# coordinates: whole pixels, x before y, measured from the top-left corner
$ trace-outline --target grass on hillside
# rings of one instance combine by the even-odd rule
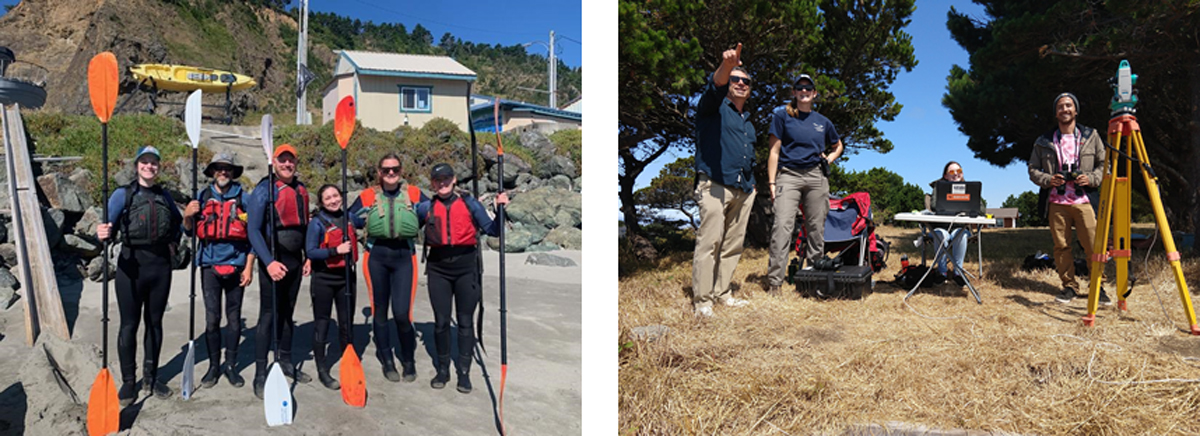
[[[913,262],[920,262],[915,229],[880,227],[878,233],[894,244],[887,268],[875,276],[875,291],[860,301],[810,299],[789,291],[778,297],[765,294],[767,253],[760,249],[747,249],[734,275],[734,295],[752,301],[747,308],[716,307],[713,319],[697,319],[690,304],[691,252],[675,252],[619,281],[619,418],[621,434],[838,434],[875,425],[894,430],[917,424],[939,429],[965,429],[1018,434],[1194,434],[1200,431],[1200,337],[1186,335],[1187,320],[1162,248],[1152,251],[1149,262],[1143,263],[1146,251],[1135,250],[1133,271],[1141,278],[1129,298],[1129,312],[1119,313],[1114,306],[1099,308],[1095,328],[1083,327],[1080,320],[1086,313],[1086,299],[1078,298],[1067,306],[1054,302],[1059,280],[1052,270],[1025,272],[1019,269],[1024,256],[1053,248],[1047,228],[991,229],[984,231],[985,276],[976,282],[984,300],[980,306],[965,290],[951,284],[921,290],[904,302],[905,290],[889,283],[899,268],[899,254],[907,253]],[[671,331],[662,339],[647,341],[632,338],[635,326],[666,325]],[[1196,287],[1200,262],[1185,257],[1182,270]],[[976,248],[971,244],[966,270],[977,271]],[[1107,290],[1113,298],[1114,266],[1109,265]],[[1151,233],[1154,227],[1139,224],[1134,232]]]

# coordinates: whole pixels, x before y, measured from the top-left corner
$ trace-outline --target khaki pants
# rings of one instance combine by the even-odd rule
[[[1073,225],[1076,230],[1076,236],[1084,248],[1088,262],[1092,254],[1096,225],[1096,219],[1094,211],[1090,204],[1065,205],[1050,203],[1048,207],[1049,224],[1054,245],[1054,252],[1056,268],[1063,287],[1074,289],[1078,294],[1080,287],[1076,281],[1072,246],[1070,244],[1070,230]]]
[[[790,248],[792,247],[794,226],[799,204],[803,201],[805,214],[804,222],[807,246],[805,257],[808,261],[808,265],[824,256],[824,232],[825,222],[829,209],[829,188],[827,178],[822,174],[820,165],[800,172],[781,167],[776,178],[775,216],[771,233],[768,275],[771,286],[783,286]]]
[[[713,182],[704,174],[700,174],[695,192],[700,214],[700,226],[696,236],[696,245],[693,262],[693,302],[696,308],[711,307],[714,301],[724,301],[730,297],[729,285],[734,270],[742,254],[745,232],[755,192],[747,193],[739,189],[727,187]]]

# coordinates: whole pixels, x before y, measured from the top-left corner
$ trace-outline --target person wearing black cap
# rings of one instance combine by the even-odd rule
[[[1091,259],[1095,233],[1098,196],[1096,189],[1104,177],[1106,153],[1101,134],[1094,129],[1076,123],[1080,103],[1072,93],[1062,93],[1055,97],[1054,104],[1058,128],[1044,134],[1035,141],[1028,165],[1029,179],[1041,188],[1039,194],[1039,212],[1048,218],[1055,250],[1055,265],[1064,290],[1055,298],[1059,303],[1068,304],[1080,290],[1075,276],[1073,255],[1070,243],[1070,231],[1073,225],[1087,258]],[[1102,288],[1098,301],[1105,306],[1113,304]]]
[[[835,126],[829,119],[813,110],[814,103],[819,94],[811,77],[802,73],[794,83],[793,100],[773,110],[768,142],[770,147],[767,170],[771,198],[774,202],[774,221],[771,234],[768,273],[770,293],[778,293],[784,281],[795,220],[799,205],[803,204],[807,249],[805,256],[810,265],[824,257],[824,227],[829,208],[828,198],[829,190],[828,178],[829,166],[841,156],[844,148]]]
[[[398,383],[402,378],[408,382],[415,381],[417,374],[415,364],[416,336],[412,321],[412,311],[417,283],[417,259],[414,252],[414,241],[419,231],[419,221],[413,207],[428,198],[415,186],[407,184],[401,177],[402,166],[399,155],[389,152],[379,160],[377,167],[379,184],[363,190],[347,212],[363,217],[367,237],[363,262],[363,271],[370,296],[373,322],[373,334],[377,356],[386,379]],[[404,375],[396,371],[388,326],[389,318],[388,313],[389,305],[395,322],[399,345],[399,358]]]
[[[221,374],[221,338],[222,299],[226,321],[225,344],[225,361],[229,367],[223,372],[231,386],[242,387],[245,381],[237,372],[237,354],[241,331],[241,309],[245,287],[251,283],[254,269],[245,267],[254,264],[254,258],[248,238],[245,207],[251,197],[236,180],[243,174],[243,167],[236,164],[232,155],[219,152],[204,170],[204,175],[214,180],[185,208],[183,226],[190,236],[194,230],[199,240],[198,253],[195,260],[201,271],[201,280],[205,311],[205,336],[209,357],[209,371],[200,379],[204,388],[215,386]]]
[[[267,358],[272,345],[272,332],[278,341],[278,359],[283,375],[300,383],[308,383],[312,378],[293,365],[291,358],[294,324],[293,314],[302,280],[305,238],[309,216],[309,198],[307,189],[297,176],[296,169],[298,156],[295,148],[288,144],[276,146],[273,155],[276,186],[270,187],[269,177],[264,177],[253,191],[248,207],[248,236],[255,256],[259,261],[260,308],[256,335],[254,393],[258,398],[262,399],[267,377]],[[269,194],[274,189],[274,212],[269,209]],[[274,247],[269,244],[268,235],[272,231]]]
[[[129,185],[114,190],[108,201],[108,222],[97,226],[97,237],[103,241],[115,236],[114,230],[119,232],[121,245],[117,266],[115,288],[120,317],[118,351],[123,382],[117,394],[122,407],[127,406],[136,399],[136,336],[140,320],[145,319],[143,382],[143,391],[159,398],[169,398],[174,392],[158,379],[158,362],[163,335],[162,321],[170,291],[172,262],[181,234],[182,215],[169,193],[155,182],[160,168],[160,154],[154,146],[142,146],[135,156],[136,180]]]
[[[456,191],[456,177],[450,165],[441,162],[432,168],[430,178],[435,194],[433,200],[420,203],[416,213],[422,218],[427,252],[427,285],[435,320],[435,346],[437,353],[437,374],[430,384],[433,389],[442,389],[450,378],[449,368],[451,363],[450,336],[451,306],[455,307],[458,335],[458,378],[457,391],[464,393],[472,392],[469,374],[476,339],[473,330],[474,313],[481,297],[478,278],[476,232],[482,231],[491,236],[498,236],[503,222],[490,218],[481,203],[470,195]],[[509,203],[507,193],[499,193],[495,202],[498,206]]]

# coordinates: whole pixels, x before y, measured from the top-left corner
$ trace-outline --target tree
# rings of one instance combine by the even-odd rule
[[[697,217],[698,205],[695,199],[694,191],[695,181],[694,156],[687,156],[668,164],[661,169],[659,175],[652,180],[649,186],[641,189],[636,192],[638,204],[652,209],[677,211],[686,216],[693,230],[698,229]]]
[[[870,193],[875,222],[888,222],[896,213],[924,209],[924,193],[917,185],[906,183],[902,177],[884,168],[873,168],[867,171],[861,172],[854,171],[846,172],[836,165],[832,170],[830,176],[830,192],[836,195],[844,195],[855,192],[866,192]]]
[[[1120,60],[1128,59],[1138,79],[1138,119],[1149,156],[1157,174],[1166,211],[1173,224],[1184,230],[1200,229],[1200,170],[1200,131],[1195,128],[1200,122],[1200,5],[1198,2],[1135,2],[1074,0],[1051,2],[997,0],[984,2],[990,21],[977,21],[950,8],[947,25],[954,39],[971,54],[969,70],[956,65],[951,69],[943,105],[949,109],[975,156],[1001,167],[1029,158],[1035,138],[1056,125],[1051,101],[1059,92],[1072,91],[1080,98],[1079,123],[1104,131],[1111,114],[1106,106],[1114,93],[1108,84]],[[1135,190],[1144,190],[1140,174],[1135,173]]]
[[[1044,226],[1048,225],[1047,219],[1038,212],[1038,194],[1032,191],[1026,191],[1016,196],[1010,195],[1002,204],[1002,208],[1017,208],[1019,215],[1017,222],[1018,226],[1028,227],[1033,226]]]
[[[766,133],[772,109],[788,100],[793,79],[799,72],[814,75],[822,92],[818,109],[836,124],[850,155],[865,148],[885,153],[893,146],[874,126],[876,120],[893,120],[901,107],[887,90],[900,69],[910,70],[916,63],[909,36],[901,30],[908,22],[914,7],[912,1],[716,0],[702,3],[684,0],[620,0],[619,45],[619,195],[629,232],[638,232],[633,183],[648,164],[672,148],[692,152],[695,127],[692,107],[707,76],[717,69],[723,51],[743,43],[742,60],[755,82],[746,108],[758,132],[758,191],[766,192]],[[769,197],[760,194],[751,219],[747,242],[763,246],[767,239]]]

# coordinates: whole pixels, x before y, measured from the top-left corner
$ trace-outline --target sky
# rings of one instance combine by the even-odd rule
[[[967,145],[967,137],[959,132],[948,110],[941,103],[951,66],[956,64],[969,69],[968,54],[951,37],[946,27],[947,13],[952,5],[960,12],[978,20],[987,20],[983,7],[967,1],[919,0],[911,22],[904,30],[912,36],[918,65],[910,72],[901,72],[889,89],[904,107],[894,122],[880,122],[876,125],[895,146],[887,155],[864,150],[840,163],[847,170],[864,171],[877,167],[883,167],[903,177],[905,182],[914,184],[929,193],[929,182],[939,178],[946,162],[953,160],[961,163],[966,180],[983,182],[983,197],[990,207],[999,207],[1009,195],[1016,195],[1036,188],[1028,179],[1024,162],[1017,161],[1004,168],[995,167],[983,160],[977,159]],[[680,152],[672,156],[669,152],[645,170],[637,180],[637,188],[645,187],[664,165],[680,157]],[[1037,129],[1050,129],[1054,126],[1032,126]],[[1043,109],[1052,111],[1048,102]]]
[[[580,67],[582,63],[582,2],[547,0],[507,0],[503,2],[479,0],[397,1],[381,0],[310,0],[309,7],[312,11],[331,12],[365,21],[403,23],[409,32],[419,23],[434,35],[435,45],[446,31],[465,41],[509,46],[516,44],[535,43],[527,48],[528,53],[546,56],[550,30],[556,31],[556,55],[569,67]],[[0,5],[16,5],[18,0],[0,0]],[[292,6],[298,7],[298,0],[292,0]]]

